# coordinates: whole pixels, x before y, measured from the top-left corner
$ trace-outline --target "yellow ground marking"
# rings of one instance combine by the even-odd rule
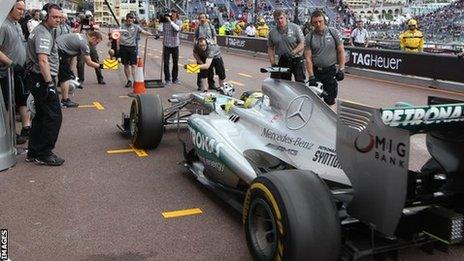
[[[104,108],[102,104],[98,102],[93,102],[93,104],[97,109],[98,110],[104,110]]]
[[[93,102],[93,104],[91,105],[79,105],[78,108],[96,108],[98,110],[104,110],[104,108],[102,104],[98,102]]]
[[[226,72],[230,71],[230,69],[225,69]]]
[[[233,81],[229,81],[229,82],[239,86],[244,86],[244,84],[239,82]]]
[[[196,64],[196,60],[192,59],[188,59],[188,61],[193,63],[194,61]]]
[[[203,213],[201,209],[197,208],[193,208],[191,209],[187,209],[174,211],[164,212],[162,214],[165,219],[172,218],[181,217],[185,216],[202,214]]]
[[[250,78],[254,77],[252,76],[247,74],[241,73],[237,73],[238,75]]]
[[[111,150],[107,150],[107,153],[110,154],[115,154],[130,153],[134,153],[139,157],[147,157],[148,155],[148,154],[145,150],[139,149],[134,148],[133,145],[129,144],[130,148],[128,149],[123,149]]]
[[[183,56],[179,56],[180,59],[184,59],[184,57]]]
[[[121,96],[118,97],[120,98],[131,98],[129,96],[125,95]]]
[[[184,66],[184,64],[178,63],[179,66],[182,67]]]
[[[152,53],[148,53],[149,57],[150,56],[154,55]]]
[[[155,54],[154,58],[160,58],[160,56],[156,56]]]
[[[139,149],[134,148],[132,144],[128,145],[131,147],[138,157],[144,157],[148,156],[148,154],[145,150]]]

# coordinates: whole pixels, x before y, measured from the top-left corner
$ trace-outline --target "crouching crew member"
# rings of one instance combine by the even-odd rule
[[[61,103],[63,107],[76,107],[80,105],[70,100],[69,95],[69,80],[74,79],[75,77],[71,69],[71,62],[72,58],[81,55],[83,55],[85,63],[89,66],[97,69],[101,69],[104,67],[100,64],[92,61],[90,53],[90,46],[95,47],[102,41],[102,36],[100,32],[94,31],[88,31],[87,35],[75,33],[62,35],[56,39],[56,43],[58,50],[60,60],[58,77],[58,81],[60,85],[62,96]]]
[[[345,58],[345,53],[341,35],[339,31],[334,28],[329,28],[326,24],[326,19],[325,15],[322,11],[316,10],[311,14],[311,22],[314,28],[314,30],[307,35],[305,39],[305,59],[307,64],[308,80],[310,85],[316,85],[317,80],[323,84],[323,88],[327,95],[323,100],[329,105],[333,105],[338,92],[338,85],[337,80],[340,81],[344,79]],[[336,66],[337,62],[339,66],[337,70]]]
[[[61,17],[61,8],[55,4],[47,4],[43,6],[42,21],[34,30],[30,35],[28,41],[26,65],[28,86],[34,98],[36,114],[32,121],[32,125],[26,159],[29,162],[33,161],[43,165],[58,166],[64,164],[64,159],[57,156],[52,152],[58,137],[62,121],[62,112],[55,82],[55,78],[58,74],[59,60],[58,52],[52,32],[59,25]]]
[[[273,15],[277,26],[270,31],[268,38],[268,54],[270,62],[272,66],[276,66],[275,58],[275,54],[279,55],[279,60],[277,66],[282,67],[290,68],[291,73],[281,74],[280,78],[290,80],[293,73],[295,81],[302,82],[305,80],[303,52],[304,48],[304,37],[301,28],[295,24],[287,21],[287,18],[283,10],[276,10]]]
[[[206,38],[200,36],[197,43],[194,48],[193,53],[194,56],[200,66],[200,71],[199,76],[201,80],[201,85],[203,90],[206,91],[208,90],[208,76],[214,68],[215,71],[219,78],[219,88],[223,87],[223,84],[226,77],[224,63],[221,54],[219,46],[215,44],[209,44]]]
[[[26,142],[29,135],[30,127],[30,116],[27,110],[26,104],[28,93],[23,82],[24,74],[24,67],[26,59],[26,45],[24,36],[21,27],[18,22],[25,12],[25,4],[22,0],[16,2],[14,6],[9,13],[7,18],[0,28],[0,83],[2,90],[4,100],[7,107],[9,98],[8,94],[8,89],[9,85],[8,80],[8,67],[12,68],[14,72],[14,88],[13,92],[15,96],[15,100],[16,104],[19,108],[19,112],[21,117],[22,127],[21,134],[16,137],[17,144],[22,144]]]

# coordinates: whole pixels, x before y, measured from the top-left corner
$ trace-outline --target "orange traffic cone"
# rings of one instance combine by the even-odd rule
[[[133,90],[133,94],[144,94],[146,91],[145,83],[144,79],[143,70],[143,63],[142,58],[137,58],[137,68],[135,72],[134,78]]]

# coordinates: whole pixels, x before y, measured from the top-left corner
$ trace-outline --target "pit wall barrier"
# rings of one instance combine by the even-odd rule
[[[458,59],[456,55],[427,53],[412,53],[394,50],[387,50],[371,48],[362,48],[347,46],[345,48],[347,61],[346,65],[349,73],[358,74],[384,80],[401,81],[402,83],[415,84],[436,88],[464,92],[464,59]],[[217,36],[218,45],[224,47],[242,50],[257,53],[267,53],[267,39],[263,38],[238,37],[234,36]],[[181,32],[180,37],[183,41],[193,42],[194,34],[192,33]]]

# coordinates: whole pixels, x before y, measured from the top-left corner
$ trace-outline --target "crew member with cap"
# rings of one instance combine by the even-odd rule
[[[402,50],[409,52],[422,52],[424,45],[424,38],[423,34],[419,29],[418,31],[417,21],[414,19],[410,19],[407,24],[409,29],[400,34],[399,38],[400,42],[400,46]]]
[[[314,28],[314,30],[305,37],[305,49],[304,53],[306,62],[306,68],[309,76],[308,81],[310,86],[315,86],[317,81],[322,82],[324,91],[328,94],[324,97],[324,101],[329,105],[334,105],[338,92],[338,85],[337,80],[340,81],[344,79],[345,59],[345,53],[341,34],[337,29],[326,26],[326,16],[322,11],[316,10],[311,15],[311,23]],[[338,62],[338,69],[335,67]]]
[[[85,35],[76,33],[66,34],[61,36],[56,39],[56,43],[58,50],[60,60],[58,78],[62,95],[61,104],[64,107],[78,107],[78,104],[70,100],[69,95],[69,81],[75,78],[74,74],[71,69],[71,59],[79,55],[83,55],[86,64],[91,67],[103,69],[103,65],[92,61],[90,55],[90,46],[95,46],[102,41],[102,36],[100,32],[94,31],[90,31]]]
[[[99,29],[98,25],[93,22],[93,16],[91,11],[87,10],[84,15],[81,19],[77,32],[85,35],[88,31],[94,31]],[[81,55],[77,57],[77,71],[79,80],[81,83],[84,82],[85,76],[85,71],[84,67],[85,61],[85,56]],[[99,56],[97,51],[95,47],[91,45],[90,48],[90,56],[93,62],[99,63]],[[95,68],[95,72],[98,84],[102,85],[106,84],[100,68]]]
[[[363,26],[363,20],[359,20],[355,22],[357,27],[351,32],[350,38],[350,42],[351,46],[360,47],[367,47],[368,43],[369,36],[368,32]]]
[[[39,164],[54,166],[58,166],[64,164],[64,159],[57,156],[52,152],[58,137],[62,119],[62,114],[61,107],[55,82],[55,78],[58,74],[59,60],[58,52],[52,32],[58,27],[62,16],[61,9],[57,4],[46,4],[43,8],[43,20],[35,29],[28,39],[26,66],[28,73],[27,78],[27,84],[34,98],[34,103],[36,112],[32,122],[26,159],[29,162],[33,161]]]
[[[153,36],[153,34],[149,32],[144,30],[138,25],[134,24],[135,17],[133,13],[127,13],[125,23],[121,27],[121,35],[119,41],[120,46],[119,49],[119,57],[121,58],[121,62],[124,66],[124,72],[127,79],[126,88],[131,88],[132,86],[137,63],[137,38],[139,34],[145,34],[143,35]]]
[[[273,14],[277,27],[272,29],[269,34],[267,43],[268,47],[268,54],[270,63],[272,66],[276,66],[290,68],[291,73],[282,73],[280,78],[288,80],[291,80],[293,74],[295,81],[304,82],[305,78],[303,53],[304,47],[304,37],[301,28],[295,24],[287,21],[287,17],[282,9],[276,9]],[[278,65],[275,61],[275,57],[276,53],[279,57]]]
[[[9,94],[8,67],[12,68],[14,72],[14,88],[13,93],[15,97],[16,106],[18,106],[22,124],[21,134],[16,136],[17,144],[22,144],[26,142],[29,134],[31,122],[30,121],[30,116],[27,110],[26,101],[29,93],[25,86],[23,81],[24,75],[24,67],[26,60],[26,42],[21,27],[18,22],[25,12],[25,3],[23,0],[19,0],[14,5],[0,29],[0,83],[5,104],[8,109]],[[15,109],[14,104],[11,108]]]

